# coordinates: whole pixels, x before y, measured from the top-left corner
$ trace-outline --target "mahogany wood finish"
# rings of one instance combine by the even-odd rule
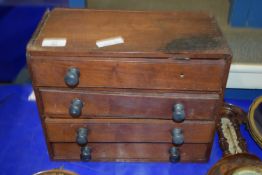
[[[165,162],[169,161],[169,150],[172,146],[172,144],[150,143],[89,143],[88,146],[90,146],[92,151],[92,159],[95,161],[155,161],[163,161]],[[201,162],[206,161],[207,157],[209,154],[209,148],[208,150],[209,145],[205,144],[185,144],[180,147],[181,159],[182,162],[189,162],[194,161]],[[52,143],[52,145],[54,152],[55,159],[64,160],[79,160],[80,150],[79,144],[71,143]]]
[[[218,107],[220,98],[218,94],[176,93],[156,93],[148,92],[148,93],[139,91],[135,92],[128,92],[124,93],[120,92],[80,90],[69,91],[41,88],[40,91],[44,108],[44,112],[51,117],[58,118],[72,118],[72,116],[68,115],[70,105],[73,99],[80,99],[84,104],[82,110],[82,115],[78,118],[149,118],[172,119],[173,110],[174,104],[180,103],[184,105],[186,119],[191,120],[212,120],[217,111],[216,105]]]
[[[138,59],[140,58],[130,59],[130,58],[126,60],[121,58],[117,59],[103,58],[78,58],[80,59],[74,58],[64,60],[60,60],[53,58],[55,60],[41,59],[37,59],[33,60],[32,69],[34,73],[33,77],[37,86],[67,87],[62,77],[64,77],[69,67],[77,67],[80,72],[80,79],[77,87],[96,87],[119,88],[155,89],[193,90],[198,90],[219,91],[222,83],[225,70],[225,60],[184,60],[162,59]]]
[[[210,143],[212,140],[213,133],[215,125],[213,121],[207,122],[186,121],[182,123],[177,123],[166,120],[128,119],[80,119],[76,120],[72,119],[50,119],[48,118],[44,121],[46,122],[47,136],[51,142],[74,142],[76,138],[77,129],[83,127],[88,129],[88,141],[91,142],[155,142],[172,143],[172,130],[175,128],[181,128],[183,132],[185,139],[184,143]]]
[[[221,33],[214,18],[209,14],[201,12],[142,12],[99,10],[60,9],[55,9],[46,15],[45,20],[39,28],[40,28],[36,35],[30,43],[28,53],[33,56],[78,56],[88,56],[92,55],[106,57],[121,57],[125,56],[132,57],[177,57],[173,54],[191,54],[189,58],[195,55],[199,58],[204,58],[215,59],[231,55],[231,53],[226,42]],[[95,45],[97,40],[114,37],[120,35],[125,39],[125,44],[108,47],[99,48]],[[58,48],[54,47],[42,47],[42,40],[45,38],[66,38],[68,42],[65,47]]]
[[[185,162],[189,161],[198,162],[207,161],[209,157],[213,138],[216,118],[223,100],[224,91],[231,61],[231,52],[213,17],[208,14],[200,12],[141,12],[80,9],[66,9],[56,8],[51,11],[47,11],[28,45],[27,50],[28,65],[30,72],[49,152],[51,158],[57,160],[74,160],[109,161],[180,161]],[[96,47],[96,41],[119,36],[124,37],[124,43],[117,45],[100,48]],[[42,46],[43,39],[66,39],[66,45],[61,47]],[[83,131],[79,135],[79,128]]]

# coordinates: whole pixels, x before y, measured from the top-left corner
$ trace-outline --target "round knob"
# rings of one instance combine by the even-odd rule
[[[70,87],[74,87],[79,83],[79,79],[80,73],[79,69],[75,68],[69,68],[67,71],[66,76],[65,74],[64,80],[65,84]]]
[[[88,133],[88,129],[86,128],[79,128],[77,132],[76,142],[80,145],[86,145],[88,141],[87,136]]]
[[[183,104],[179,103],[177,104],[175,104],[173,110],[173,120],[177,122],[180,122],[184,120],[185,118],[185,113]]]
[[[91,159],[91,149],[87,146],[83,147],[81,147],[81,151],[80,158],[82,161],[90,161]]]
[[[76,99],[72,100],[69,110],[69,114],[73,117],[79,117],[81,115],[83,106],[83,102],[79,99]]]
[[[173,144],[178,145],[180,145],[184,143],[184,136],[182,132],[182,129],[180,128],[174,128],[172,132],[173,140],[172,138]]]
[[[175,163],[179,161],[180,159],[180,152],[178,148],[174,147],[173,147],[169,150],[170,156],[169,160],[170,158],[170,162]]]

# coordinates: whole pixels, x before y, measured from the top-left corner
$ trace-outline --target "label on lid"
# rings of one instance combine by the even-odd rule
[[[120,36],[119,37],[109,38],[101,40],[96,41],[97,48],[98,47],[104,47],[113,45],[120,44],[124,43],[124,39]]]
[[[65,47],[66,45],[66,39],[64,38],[47,38],[43,39],[42,43],[42,47]]]

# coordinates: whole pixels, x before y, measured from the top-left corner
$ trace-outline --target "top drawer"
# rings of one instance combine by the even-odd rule
[[[177,90],[195,90],[216,91],[220,91],[226,75],[226,62],[224,59],[212,60],[199,60],[193,59],[185,60],[163,59],[127,58],[90,58],[86,57],[78,58],[48,58],[38,58],[28,59],[31,67],[33,81],[35,86],[48,87],[69,87],[74,88],[95,87],[118,88],[156,89]],[[78,74],[75,70],[79,70]]]

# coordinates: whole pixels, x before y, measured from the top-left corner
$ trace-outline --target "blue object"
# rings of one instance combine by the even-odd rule
[[[262,26],[262,1],[260,0],[252,0],[252,4],[251,4],[249,13],[248,18],[248,26],[253,27],[261,28]]]
[[[254,27],[261,28],[262,26],[262,1],[260,0],[231,0],[230,7],[229,22],[231,26],[236,27]]]
[[[262,94],[262,89],[239,89],[227,88],[225,91],[225,98],[230,99],[248,100],[253,100],[259,96],[261,96]]]
[[[87,7],[87,0],[69,0],[69,7],[72,8],[83,8]]]
[[[9,86],[0,86],[0,151],[0,169],[2,175],[27,175],[48,169],[63,167],[65,169],[71,170],[83,175],[113,175],[117,174],[122,175],[153,175],[157,174],[166,175],[172,175],[176,174],[181,175],[203,175],[222,157],[222,153],[219,147],[217,134],[215,138],[209,163],[179,163],[175,164],[167,163],[140,163],[92,162],[73,162],[53,161],[49,160],[43,132],[40,122],[36,104],[34,101],[28,101],[28,97],[32,91],[31,85],[11,85]],[[250,152],[262,158],[262,152],[247,132],[244,126],[240,127],[244,138],[246,138],[248,147]],[[248,108],[252,101],[250,100],[241,100],[229,99],[226,101],[235,104],[247,111]]]
[[[22,68],[25,66],[26,60],[26,46],[32,35],[43,14],[47,7],[12,7],[0,6],[0,54],[1,52],[0,61],[0,82],[9,82],[13,81]]]
[[[230,3],[230,11],[229,22],[232,26],[237,27],[242,27],[247,25],[248,15],[250,9],[251,1],[252,0],[231,0]]]

